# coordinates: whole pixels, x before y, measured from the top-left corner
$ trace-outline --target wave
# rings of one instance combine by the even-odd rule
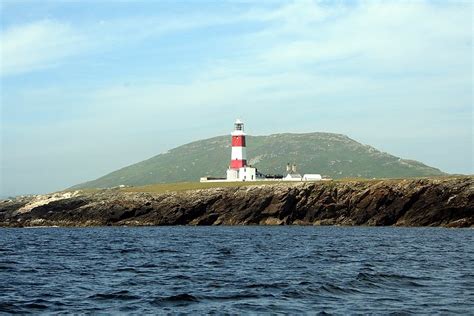
[[[2,303],[0,303],[0,313],[11,313],[18,312],[19,310],[19,306],[15,305],[17,304],[6,302]]]
[[[198,302],[199,300],[198,298],[190,294],[184,293],[181,294],[163,297],[159,297],[155,298],[151,301],[151,304],[156,306],[175,305],[191,304],[192,303]]]
[[[275,298],[275,295],[270,293],[263,294],[247,292],[241,292],[243,293],[238,293],[226,295],[214,295],[200,296],[200,298],[204,300],[215,301],[236,300],[234,301],[241,300],[251,299],[270,298]]]
[[[323,284],[319,289],[320,292],[325,293],[334,294],[338,295],[352,293],[360,293],[360,291],[355,288],[349,287],[344,287],[338,286],[334,284]]]
[[[50,307],[44,304],[36,303],[27,303],[22,306],[27,309],[44,310],[48,309]]]
[[[153,253],[179,253],[180,251],[172,249],[156,249],[158,250],[153,250]]]
[[[124,291],[120,291],[111,293],[98,293],[90,296],[87,298],[98,300],[136,300],[141,299],[141,296],[131,295],[129,291],[125,290],[122,290]]]
[[[360,272],[357,276],[355,281],[357,283],[373,287],[379,287],[389,285],[403,286],[414,287],[423,287],[426,286],[418,282],[426,278],[415,277],[396,274],[378,273],[374,273]]]
[[[275,283],[259,283],[249,284],[244,287],[247,288],[256,288],[273,289],[286,288],[290,285],[288,283],[284,282],[277,282]]]
[[[139,248],[127,248],[125,249],[121,249],[120,252],[121,254],[132,253],[138,253],[136,252],[140,253],[144,251],[143,250]]]
[[[16,272],[17,270],[16,268],[9,266],[5,265],[1,265],[0,263],[0,272]]]

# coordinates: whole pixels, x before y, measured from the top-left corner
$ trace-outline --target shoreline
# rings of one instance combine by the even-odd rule
[[[151,228],[189,228],[206,229],[206,227],[223,228],[240,228],[244,229],[252,227],[281,228],[312,228],[316,229],[321,228],[353,228],[357,229],[359,228],[363,229],[367,228],[372,229],[382,228],[391,229],[426,229],[455,230],[474,230],[474,226],[466,227],[427,226],[379,226],[357,225],[298,225],[293,225],[145,225],[138,225],[134,226],[122,225],[110,225],[88,226],[0,226],[0,230],[5,229],[49,229],[53,228],[64,229],[92,229],[111,228],[109,229],[132,228],[142,229]]]
[[[140,191],[140,188],[111,189],[59,192],[43,195],[22,197],[0,201],[0,227],[27,227],[50,226],[66,227],[139,226],[223,225],[227,226],[251,225],[348,226],[384,226],[474,228],[474,176],[410,179],[391,179],[371,181],[359,180],[320,182],[304,182],[216,187],[178,191],[152,192]]]

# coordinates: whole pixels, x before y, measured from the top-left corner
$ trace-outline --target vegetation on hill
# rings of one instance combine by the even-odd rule
[[[379,151],[373,147],[361,144],[344,135],[328,133],[317,133],[291,134],[287,133],[264,136],[247,136],[247,149],[248,163],[264,174],[284,174],[288,163],[296,164],[299,173],[318,173],[335,179],[342,178],[396,178],[434,176],[445,175],[440,170],[412,160],[406,160]],[[121,185],[137,186],[158,183],[189,182],[198,181],[201,176],[213,176],[224,177],[229,164],[230,154],[230,136],[221,136],[186,144],[159,155],[113,172],[98,179],[75,186],[77,188],[111,187]]]

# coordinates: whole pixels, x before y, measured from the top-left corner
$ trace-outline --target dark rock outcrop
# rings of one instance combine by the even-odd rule
[[[0,226],[9,227],[42,226],[161,225],[321,225],[420,226],[474,227],[474,177],[458,177],[452,178],[327,182],[307,183],[288,183],[205,189],[158,194],[139,192],[127,192],[123,190],[102,190],[91,193],[80,191],[38,196],[23,197],[10,200],[0,201]]]

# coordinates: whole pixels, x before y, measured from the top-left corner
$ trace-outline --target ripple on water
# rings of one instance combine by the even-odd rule
[[[334,284],[323,284],[319,289],[321,293],[326,293],[338,295],[344,295],[350,293],[361,293],[361,291],[355,288],[338,286]]]
[[[86,314],[119,313],[155,314],[160,312],[194,314],[300,314],[310,311],[316,314],[385,314],[394,313],[437,314],[467,314],[474,309],[472,261],[474,262],[474,230],[390,228],[317,227],[197,227],[103,228],[79,229],[45,228],[32,230],[8,229],[0,231],[0,313],[52,313],[56,312]],[[450,255],[440,255],[446,249]]]
[[[390,286],[402,288],[403,287],[424,287],[425,285],[419,282],[427,279],[403,275],[395,274],[378,273],[374,273],[360,272],[356,278],[356,282],[353,282],[353,285],[357,286],[358,285],[373,287],[379,287]]]
[[[192,303],[199,302],[198,298],[190,294],[186,293],[182,293],[180,294],[174,295],[154,298],[150,303],[153,305],[158,306],[178,306],[187,305]]]
[[[17,304],[6,302],[0,302],[0,313],[14,313],[19,311],[19,307]]]
[[[88,298],[95,300],[114,300],[123,301],[138,300],[142,298],[139,296],[130,294],[130,292],[126,290],[121,291],[109,293],[97,293],[90,296]]]
[[[1,264],[0,262],[0,272],[16,272],[17,269],[16,269],[14,265],[9,265]]]
[[[284,282],[276,282],[274,283],[260,283],[248,284],[244,286],[247,288],[253,288],[272,289],[281,289],[286,288],[291,285],[288,284],[290,283]]]

